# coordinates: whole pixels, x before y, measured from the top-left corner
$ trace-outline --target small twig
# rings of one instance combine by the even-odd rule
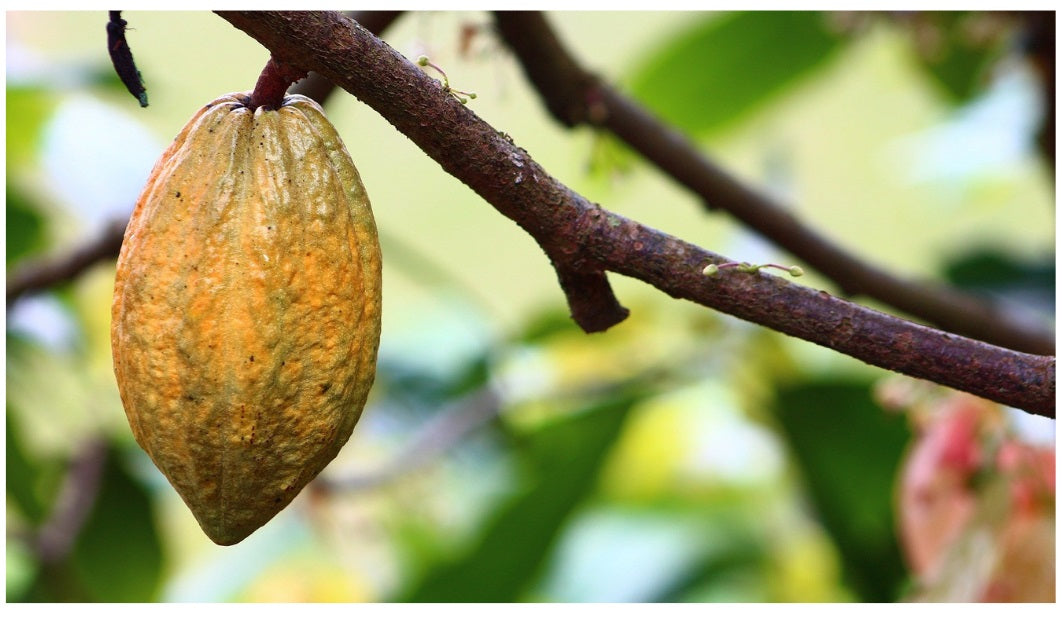
[[[306,71],[287,63],[279,61],[271,56],[262,71],[252,93],[247,102],[247,107],[251,109],[265,108],[275,110],[281,107],[285,94],[290,86],[307,75]]]
[[[74,278],[89,268],[102,261],[116,258],[120,250],[127,221],[114,221],[106,226],[101,234],[95,239],[63,255],[48,259],[28,262],[18,267],[7,281],[7,303],[9,307],[23,295],[46,289],[57,284]]]
[[[629,310],[620,304],[614,293],[603,269],[589,270],[585,268],[572,267],[554,260],[553,265],[558,277],[559,284],[565,295],[573,321],[587,333],[602,332],[621,322],[629,316]]]
[[[135,64],[131,50],[125,38],[125,32],[127,28],[127,21],[121,18],[121,11],[109,11],[109,20],[106,27],[108,38],[108,51],[117,74],[130,93],[137,98],[142,108],[148,106],[148,100],[146,90],[143,84],[141,75]]]
[[[462,104],[466,104],[468,100],[477,98],[477,94],[473,92],[467,92],[455,89],[451,86],[448,76],[442,68],[431,62],[427,56],[422,55],[417,58],[417,65],[424,67],[430,67],[439,73],[443,79],[443,90],[452,95]]]
[[[786,266],[779,264],[770,263],[762,264],[755,264],[747,262],[730,262],[720,264],[712,263],[707,265],[701,272],[706,276],[714,276],[723,270],[732,269],[742,273],[756,273],[764,269],[774,269],[786,272],[793,277],[799,277],[803,275],[803,269],[798,266]]]

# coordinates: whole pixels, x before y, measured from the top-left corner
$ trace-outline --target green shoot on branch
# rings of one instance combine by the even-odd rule
[[[442,76],[443,82],[443,90],[452,95],[462,104],[467,104],[468,100],[477,98],[476,92],[467,92],[454,89],[451,87],[446,73],[438,66],[431,62],[427,56],[422,55],[417,58],[416,63],[422,67],[429,66],[434,69]]]
[[[753,264],[746,262],[729,262],[721,264],[708,264],[701,272],[706,276],[716,276],[721,270],[728,269],[735,269],[739,272],[750,273],[755,273],[764,268],[772,268],[784,271],[793,277],[798,277],[803,275],[803,269],[798,266],[785,266],[771,263],[763,264]]]

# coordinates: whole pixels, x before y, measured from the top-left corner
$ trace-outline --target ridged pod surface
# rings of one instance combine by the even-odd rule
[[[367,194],[341,139],[316,103],[305,97],[289,95],[278,109],[247,108],[248,94],[223,95],[198,111],[156,163],[128,224],[118,262],[112,313],[112,352],[117,383],[133,435],[185,501],[208,536],[221,546],[239,542],[282,510],[339,452],[360,416],[375,375],[381,312],[381,263],[377,234]]]

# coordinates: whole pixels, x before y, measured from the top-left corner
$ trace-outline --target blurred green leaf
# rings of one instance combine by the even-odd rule
[[[425,371],[423,367],[406,362],[401,358],[389,356],[381,356],[378,361],[376,388],[378,392],[386,392],[386,396],[401,404],[404,409],[413,411],[415,415],[429,414],[440,407],[482,387],[485,383],[488,376],[488,358],[484,355],[478,355],[465,363],[448,367],[450,371],[446,374]]]
[[[33,162],[37,154],[40,130],[54,108],[56,97],[55,93],[42,88],[9,86],[6,90],[6,142],[7,168],[9,175],[13,168]]]
[[[573,510],[592,490],[605,457],[619,433],[638,393],[630,393],[613,400],[595,405],[549,424],[527,437],[518,453],[529,471],[521,491],[501,508],[486,525],[477,543],[463,556],[430,570],[420,583],[402,601],[427,602],[517,602],[536,576],[561,528]]]
[[[161,543],[155,524],[150,498],[145,486],[127,471],[122,463],[120,453],[115,447],[109,447],[101,485],[92,512],[78,536],[71,558],[71,569],[76,574],[83,589],[92,601],[117,602],[146,602],[156,600],[161,582],[163,556]]]
[[[532,597],[554,602],[680,602],[704,593],[706,589],[737,575],[761,575],[769,566],[768,543],[761,537],[762,503],[751,511],[738,505],[740,497],[729,495],[711,503],[689,503],[677,499],[669,503],[633,507],[599,499],[581,508],[564,528],[562,536],[549,558],[549,569],[536,587]]]
[[[32,526],[38,525],[44,520],[58,484],[60,470],[58,465],[32,460],[21,441],[18,427],[13,425],[14,412],[8,404],[5,426],[6,430],[6,485],[9,504],[13,504]]]
[[[601,182],[603,187],[611,187],[616,179],[630,174],[639,155],[611,132],[603,130],[594,132],[586,163],[587,176]]]
[[[988,54],[967,48],[952,48],[944,57],[937,61],[925,62],[921,64],[943,89],[954,103],[959,103],[967,101],[983,88],[985,71],[988,63]]]
[[[528,318],[521,331],[515,339],[514,343],[538,343],[556,334],[581,332],[571,317],[566,307],[553,307],[547,310],[540,311]]]
[[[767,556],[766,548],[761,540],[753,536],[750,530],[734,526],[726,526],[727,531],[731,532],[726,542],[705,553],[680,579],[674,581],[656,597],[648,601],[669,603],[688,601],[692,598],[705,595],[706,591],[723,585],[730,579],[736,576],[743,576],[757,580],[762,578],[764,566]]]
[[[40,251],[44,244],[44,219],[38,211],[22,193],[8,184],[6,192],[6,251],[7,267],[9,271],[14,263],[24,256]]]
[[[698,136],[711,133],[738,119],[818,66],[840,47],[841,40],[826,30],[822,14],[816,12],[737,12],[703,19],[689,30],[663,43],[632,76],[630,82],[633,95],[665,120],[686,131]]]
[[[990,41],[970,40],[969,20],[986,17],[975,13],[955,11],[917,13],[909,27],[911,36],[916,39],[935,41],[934,50],[924,56],[921,65],[934,79],[953,103],[965,102],[982,90],[989,67],[1000,55],[1000,46]]]
[[[109,445],[101,462],[104,467],[90,513],[79,528],[70,552],[58,555],[47,561],[40,560],[35,579],[19,596],[8,600],[35,602],[145,602],[157,599],[162,573],[162,549],[154,524],[149,497],[145,488],[123,468],[117,450]]]
[[[906,576],[906,571],[895,532],[893,504],[894,487],[902,456],[911,435],[903,415],[886,412],[874,403],[870,394],[872,385],[869,381],[820,380],[800,383],[780,388],[777,394],[775,412],[792,454],[802,473],[806,487],[822,523],[835,542],[843,561],[846,581],[865,602],[894,602]]]
[[[32,554],[23,546],[17,543],[9,541],[6,544],[6,562],[5,567],[6,589],[6,599],[9,603],[25,596],[29,589],[29,586],[36,577],[37,569],[37,564]]]
[[[127,88],[120,78],[117,74],[112,64],[110,62],[91,65],[85,68],[84,73],[87,85],[95,87],[105,92],[120,93],[129,95]]]
[[[1048,315],[1053,314],[1055,305],[1055,278],[1056,268],[1054,255],[1049,255],[1039,260],[1023,260],[999,250],[988,248],[978,248],[951,260],[945,265],[944,274],[947,280],[962,288],[1012,298],[1020,298],[1023,304],[1035,308]]]

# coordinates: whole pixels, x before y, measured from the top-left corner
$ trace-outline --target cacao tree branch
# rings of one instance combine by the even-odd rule
[[[307,77],[294,85],[289,93],[300,94],[314,100],[323,106],[328,98],[336,88],[333,82],[312,71]],[[386,30],[402,13],[401,11],[348,11],[343,14],[356,21],[369,31],[378,36]]]
[[[114,221],[107,225],[97,237],[67,253],[57,256],[27,262],[19,266],[8,278],[6,291],[7,295],[6,303],[9,307],[23,295],[45,289],[76,277],[96,264],[117,257],[120,249],[127,220]]]
[[[532,236],[552,259],[580,272],[596,273],[605,286],[606,270],[642,280],[668,293],[837,351],[882,368],[945,385],[1047,417],[1054,417],[1055,358],[1018,352],[926,327],[763,273],[731,273],[707,279],[700,271],[708,264],[733,261],[603,209],[556,181],[529,155],[443,90],[440,84],[359,25],[335,12],[225,12],[218,14],[260,42],[279,59],[319,73],[373,108],[441,165]]]
[[[548,110],[561,123],[570,127],[583,124],[610,131],[676,181],[702,198],[706,207],[722,209],[834,281],[846,295],[865,295],[948,331],[1025,352],[1049,355],[1054,353],[1054,335],[1047,326],[1021,320],[989,302],[946,287],[900,279],[860,259],[798,220],[789,209],[737,181],[705,156],[696,145],[578,64],[540,12],[503,11],[494,13],[498,31],[515,54]]]

